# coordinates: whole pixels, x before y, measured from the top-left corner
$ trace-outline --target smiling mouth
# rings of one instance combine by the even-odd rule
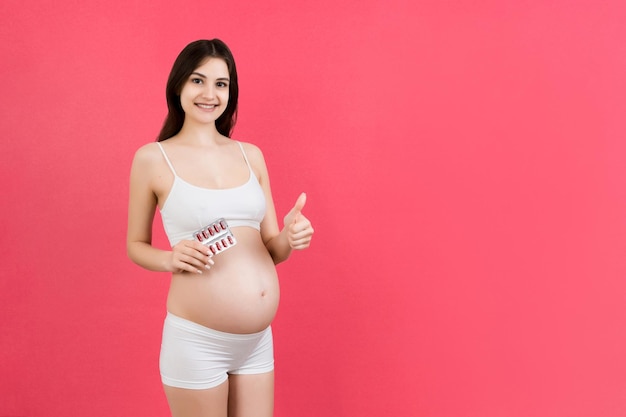
[[[210,105],[198,103],[196,103],[196,107],[197,106],[203,109],[213,109],[217,107],[217,105]]]

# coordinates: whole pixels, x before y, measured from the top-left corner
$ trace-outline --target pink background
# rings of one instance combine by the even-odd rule
[[[255,143],[264,149],[281,217],[303,190],[309,194],[305,211],[317,229],[313,246],[279,267],[283,299],[274,325],[277,363],[276,416],[573,417],[626,416],[626,7],[622,0],[436,1],[385,0],[292,2],[121,0],[102,1],[6,0],[0,1],[1,144],[0,416],[59,417],[168,416],[158,374],[158,355],[168,276],[141,270],[125,257],[125,240],[128,170],[135,149],[155,139],[165,114],[164,84],[176,54],[191,40],[219,37],[231,45],[240,71],[241,107],[235,138]],[[159,225],[156,244],[167,245]]]

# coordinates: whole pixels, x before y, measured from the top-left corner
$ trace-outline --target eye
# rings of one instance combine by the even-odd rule
[[[226,82],[219,81],[218,83],[217,81],[217,86],[221,88],[225,88],[229,86],[228,85]]]
[[[191,81],[191,83],[198,84],[202,84],[203,82],[204,81],[200,78],[193,78],[189,81]]]

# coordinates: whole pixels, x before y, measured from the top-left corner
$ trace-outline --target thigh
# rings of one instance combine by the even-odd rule
[[[193,389],[187,389],[163,385],[164,389],[170,409],[172,417],[227,417],[229,382],[227,381],[213,388],[197,390]]]
[[[228,411],[228,417],[272,417],[274,406],[274,371],[260,374],[242,374],[229,376]]]

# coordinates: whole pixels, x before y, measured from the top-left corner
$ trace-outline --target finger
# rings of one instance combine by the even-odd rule
[[[302,249],[308,247],[312,239],[313,234],[314,230],[309,224],[306,228],[298,232],[292,231],[289,237],[289,242],[290,246],[294,249]]]
[[[178,259],[182,262],[197,266],[203,266],[209,264],[210,256],[204,254],[195,250],[190,250],[188,251],[182,252],[178,255]]]
[[[291,240],[293,241],[303,239],[308,237],[309,238],[313,235],[314,231],[313,227],[309,227],[302,229],[301,227],[299,231],[297,231],[298,229],[293,230],[291,234]]]
[[[183,272],[187,272],[197,274],[201,274],[202,270],[197,268],[192,265],[191,264],[180,261],[179,261],[175,263],[175,265],[178,271]]]
[[[173,251],[183,253],[191,256],[195,256],[196,252],[206,255],[212,255],[208,247],[194,240],[184,240],[180,242],[180,243],[173,247]]]
[[[204,255],[213,256],[213,255],[208,246],[196,241],[190,241],[191,245],[192,248],[201,253]]]
[[[299,213],[296,220],[291,224],[290,229],[293,233],[299,233],[309,229],[313,230],[312,229],[311,223],[304,215],[300,214]]]
[[[292,210],[295,213],[300,213],[303,209],[305,205],[306,201],[306,193],[302,192],[304,193],[301,193],[296,202]]]
[[[208,257],[204,257],[200,259],[196,257],[183,254],[179,257],[179,261],[181,264],[190,266],[195,271],[199,269],[206,269],[210,266]],[[188,271],[190,269],[184,268]]]
[[[189,241],[189,247],[188,245],[189,250],[185,252],[187,254],[201,261],[205,264],[214,264],[214,262],[210,259],[214,256],[209,247],[195,241]]]
[[[310,238],[306,238],[302,239],[299,239],[292,242],[290,246],[295,250],[300,250],[308,248],[310,246],[311,240]]]
[[[197,268],[206,269],[210,269],[210,265],[214,265],[214,261],[211,259],[213,255],[208,248],[198,242],[190,241],[183,241],[181,244],[174,247],[174,259],[179,269],[191,272],[201,272]]]

